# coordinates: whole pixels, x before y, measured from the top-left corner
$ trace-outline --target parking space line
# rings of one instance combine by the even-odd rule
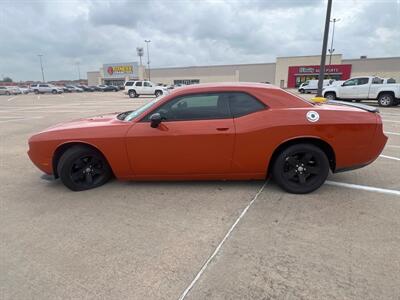
[[[398,190],[387,189],[374,187],[361,185],[347,183],[332,181],[326,181],[325,183],[329,185],[335,186],[344,187],[355,189],[381,193],[395,195],[400,196],[400,191]]]
[[[400,116],[400,114],[384,113],[382,113],[380,114],[384,116],[385,115],[397,116]]]
[[[18,97],[19,96],[15,96],[13,97],[12,97],[6,100],[8,101],[8,102]]]
[[[27,120],[36,119],[40,119],[44,117],[40,116],[36,116],[34,117],[13,117],[13,119],[7,120],[0,120],[0,123],[3,123],[17,121]]]
[[[243,217],[264,189],[267,183],[268,183],[268,179],[262,186],[253,198],[243,210],[239,216],[230,228],[224,237],[210,256],[204,264],[193,280],[189,285],[184,291],[179,298],[179,300],[184,300],[187,295],[204,272],[208,266],[209,264],[218,253],[225,242],[235,228],[239,222]]]
[[[395,148],[400,148],[400,146],[394,145],[386,145],[386,147]]]
[[[390,132],[384,132],[385,134],[394,135],[400,135],[400,133]]]
[[[393,120],[383,119],[383,122],[389,122],[396,123],[400,123],[400,121],[398,120]]]
[[[400,161],[400,158],[389,156],[383,155],[379,155],[379,157],[381,157],[394,160]]]

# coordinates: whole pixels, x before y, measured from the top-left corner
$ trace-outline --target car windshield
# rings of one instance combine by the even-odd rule
[[[145,104],[137,109],[133,111],[125,112],[120,114],[117,118],[126,121],[130,121],[135,118],[139,116],[153,106],[159,101],[169,94],[168,92],[164,92],[163,95],[160,96]]]

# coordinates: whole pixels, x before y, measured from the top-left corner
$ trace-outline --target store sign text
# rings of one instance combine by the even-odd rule
[[[109,75],[118,74],[132,74],[133,72],[133,66],[131,65],[122,65],[118,66],[110,66],[107,68],[107,72]]]

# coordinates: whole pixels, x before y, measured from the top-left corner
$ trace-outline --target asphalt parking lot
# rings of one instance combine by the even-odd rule
[[[1,299],[298,299],[400,299],[400,106],[380,109],[389,140],[381,156],[370,166],[350,172],[331,175],[328,183],[310,195],[293,195],[283,192],[272,182],[120,182],[114,181],[97,189],[76,193],[69,191],[60,182],[43,179],[41,172],[32,165],[26,153],[28,136],[53,124],[67,120],[109,112],[128,110],[150,100],[146,97],[131,99],[119,92],[77,94],[1,96],[0,101],[0,218],[1,245],[0,274]]]

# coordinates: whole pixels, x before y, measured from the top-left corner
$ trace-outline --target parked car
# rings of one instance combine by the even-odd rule
[[[301,93],[310,93],[317,92],[318,86],[318,80],[307,80],[307,81],[303,83],[299,86],[298,91]],[[326,79],[324,80],[323,81],[323,87],[333,84],[331,83],[335,81],[332,79]]]
[[[387,107],[400,104],[400,84],[393,83],[385,84],[382,78],[371,76],[365,76],[363,77],[355,77],[348,80],[337,86],[327,86],[323,91],[323,96],[328,99],[332,100],[336,99],[349,100],[355,100],[359,101],[371,99],[377,100],[380,106]]]
[[[73,85],[65,85],[65,88],[70,92],[83,92],[83,89]]]
[[[71,93],[75,91],[74,90],[72,87],[67,86],[63,86],[63,88],[62,86],[63,92],[67,93]]]
[[[125,94],[129,95],[130,98],[140,97],[138,96],[142,95],[154,95],[157,97],[165,93],[167,90],[165,87],[161,86],[157,86],[156,84],[149,81],[127,81],[125,84]]]
[[[383,132],[382,121],[377,108],[355,103],[340,102],[336,103],[312,103],[272,85],[257,83],[218,83],[184,87],[158,97],[136,109],[120,113],[113,113],[59,124],[32,136],[29,140],[29,157],[40,170],[61,180],[70,189],[76,191],[85,190],[102,185],[113,176],[126,180],[237,180],[264,179],[270,176],[285,190],[292,193],[309,193],[320,187],[327,178],[329,171],[338,172],[362,167],[371,163],[379,156],[387,140]]]
[[[102,89],[97,86],[89,86],[89,88],[90,88],[94,91],[102,91],[100,90]]]
[[[45,83],[41,83],[37,84],[33,84],[32,83],[31,88],[35,94],[44,93],[49,93],[58,94],[63,93],[63,89],[54,85]]]
[[[86,85],[78,85],[79,88],[83,89],[83,91],[92,92],[96,90],[92,87],[90,87]]]
[[[18,87],[18,88],[22,95],[23,94],[27,94],[31,92],[32,91],[29,87],[25,86],[20,86],[22,87]]]
[[[21,94],[21,91],[17,88],[19,87],[11,86],[0,86],[0,95],[14,95]]]

